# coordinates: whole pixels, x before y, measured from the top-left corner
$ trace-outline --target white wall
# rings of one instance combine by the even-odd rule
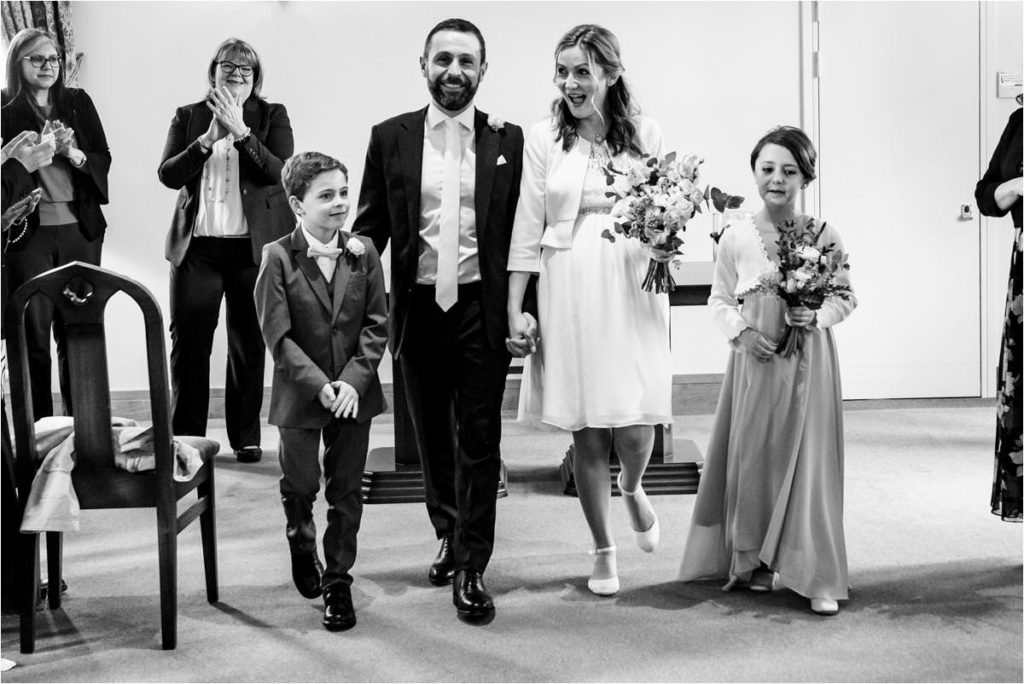
[[[438,19],[462,15],[478,24],[487,38],[490,68],[477,99],[480,108],[523,126],[544,117],[555,92],[551,82],[552,48],[559,35],[576,23],[597,21],[619,35],[628,77],[645,112],[661,122],[669,147],[706,156],[705,180],[746,196],[752,209],[759,205],[746,158],[759,135],[776,123],[802,124],[800,4],[793,2],[86,2],[74,4],[77,44],[86,54],[80,80],[100,109],[112,150],[110,227],[104,250],[104,265],[137,278],[154,292],[166,312],[168,267],[162,249],[175,194],[157,183],[156,168],[174,107],[199,99],[205,92],[205,70],[214,47],[227,36],[239,36],[253,43],[264,59],[266,97],[289,107],[298,150],[317,149],[338,156],[350,166],[352,189],[358,188],[369,128],[382,118],[423,106],[428,98],[417,64],[425,33]],[[701,306],[673,311],[674,373],[717,373],[723,370],[728,349]],[[1021,50],[1021,2],[979,3],[982,21],[982,88],[985,99],[994,97],[985,87],[997,70],[1019,69]],[[983,323],[988,349],[997,344],[1005,286],[1009,220],[980,223],[990,239],[981,246]],[[126,344],[111,363],[114,389],[140,389],[145,369],[140,351]],[[1010,100],[983,102],[979,147],[986,159],[1010,111]],[[692,222],[686,248],[688,260],[708,260],[711,250],[706,219]],[[212,385],[223,386],[224,338],[221,331],[215,342]],[[139,329],[138,317],[113,302],[114,328]],[[895,112],[904,105],[898,92],[888,105]]]
[[[1024,24],[1024,4],[1018,0],[982,3],[981,12],[983,39],[981,55],[981,114],[979,178],[986,168],[1011,112],[1019,106],[1014,99],[997,98],[997,72],[1024,73],[1024,40],[1021,35]],[[998,364],[1013,236],[1012,222],[1008,216],[1000,219],[985,217],[979,215],[981,233],[982,353],[981,374],[982,392],[984,396],[994,396],[996,391],[996,368]]]
[[[358,188],[370,126],[386,117],[426,105],[428,95],[417,62],[427,30],[443,17],[462,16],[478,23],[487,41],[489,70],[478,95],[478,107],[522,126],[545,117],[556,93],[552,83],[553,46],[562,33],[577,23],[596,22],[611,28],[620,38],[627,75],[645,112],[661,122],[669,148],[705,155],[705,180],[756,200],[747,160],[750,147],[767,128],[780,123],[799,124],[798,6],[796,2],[711,3],[443,2],[244,2],[105,2],[74,4],[77,45],[86,53],[80,84],[92,95],[103,119],[112,152],[111,203],[105,210],[110,226],[104,249],[104,265],[140,280],[154,292],[166,312],[168,267],[162,249],[176,194],[157,183],[156,170],[174,107],[203,97],[206,67],[216,45],[229,35],[244,38],[257,48],[265,65],[264,95],[288,106],[298,150],[317,149],[341,158],[351,169],[351,187]],[[674,313],[673,336],[676,373],[716,373],[724,370],[727,348],[701,307]],[[140,389],[144,366],[140,350],[126,345],[111,368],[113,389]],[[687,259],[710,260],[709,221],[691,223]],[[220,330],[215,345],[212,386],[223,386],[225,338]],[[139,325],[119,308],[112,309],[126,326]]]

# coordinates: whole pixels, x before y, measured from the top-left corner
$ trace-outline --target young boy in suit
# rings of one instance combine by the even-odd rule
[[[269,421],[280,429],[280,486],[295,585],[304,598],[324,597],[323,625],[330,631],[349,630],[356,622],[350,590],[362,509],[361,482],[367,454],[371,419],[386,408],[377,372],[387,339],[387,309],[380,258],[371,241],[341,230],[350,209],[347,169],[341,162],[318,152],[304,152],[291,157],[282,168],[282,183],[299,225],[291,234],[265,246],[254,298],[262,333],[275,363]],[[317,552],[313,507],[320,481],[319,440],[324,444],[323,466],[328,514],[323,544],[327,568],[322,567]]]

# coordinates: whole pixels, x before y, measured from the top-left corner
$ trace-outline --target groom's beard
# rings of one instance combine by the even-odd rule
[[[449,77],[439,78],[430,83],[429,90],[435,102],[440,107],[448,111],[460,111],[471,103],[477,90],[478,84],[474,85],[465,75],[455,78]],[[442,84],[450,86],[460,86],[458,91],[446,91],[442,88]]]

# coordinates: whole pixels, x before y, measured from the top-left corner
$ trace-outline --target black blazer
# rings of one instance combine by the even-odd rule
[[[243,209],[251,236],[253,264],[260,264],[263,246],[291,232],[296,223],[281,184],[281,171],[285,160],[293,154],[294,144],[289,118],[284,105],[271,103],[251,96],[243,105],[243,120],[252,133],[245,141],[234,143],[240,158],[239,177]],[[175,266],[180,265],[188,249],[198,208],[202,170],[210,155],[202,150],[197,140],[208,128],[213,116],[204,101],[177,108],[171,123],[158,172],[159,181],[171,189],[180,190],[166,242],[165,257]]]
[[[353,233],[370,237],[380,253],[391,239],[391,320],[389,347],[395,357],[400,356],[416,277],[419,251],[419,232],[424,125],[427,108],[389,119],[373,127],[367,152]],[[522,170],[523,132],[519,126],[507,123],[491,128],[487,114],[477,110],[474,125],[476,149],[475,202],[477,234],[486,331],[491,347],[502,348],[508,335],[507,310],[508,280],[507,263],[513,223],[518,200]],[[504,157],[505,164],[497,165],[498,157]]]
[[[1022,198],[1018,197],[1014,204],[1007,209],[1000,209],[994,198],[995,189],[1005,181],[1021,176],[1022,160],[1022,109],[1018,108],[1011,114],[984,175],[976,185],[975,198],[981,213],[986,216],[1001,217],[1011,212],[1013,225],[1019,228],[1022,224]]]
[[[100,207],[108,202],[108,175],[111,162],[111,156],[99,116],[91,99],[85,91],[77,88],[65,88],[66,99],[54,116],[75,131],[77,147],[86,155],[87,163],[80,169],[74,169],[72,174],[75,196],[73,207],[77,217],[80,229],[86,238],[91,241],[103,237],[107,224]],[[23,131],[28,130],[40,132],[42,128],[28,100],[22,95],[5,105],[0,112],[0,124],[4,141],[10,140]],[[31,235],[39,225],[38,208],[29,216],[27,236],[10,246],[14,250],[22,249],[31,239]],[[38,172],[32,174],[35,185],[39,185]]]

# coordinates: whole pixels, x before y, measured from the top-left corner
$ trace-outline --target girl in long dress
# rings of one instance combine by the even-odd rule
[[[612,228],[611,205],[603,170],[609,161],[662,154],[661,132],[655,121],[637,116],[622,71],[617,38],[601,26],[582,25],[569,30],[555,49],[555,83],[561,95],[553,104],[553,117],[531,127],[525,144],[523,179],[510,250],[509,349],[514,355],[536,354],[528,359],[521,396],[521,415],[573,432],[574,474],[581,505],[593,539],[595,560],[588,587],[595,595],[614,595],[618,590],[616,548],[610,524],[610,454],[613,447],[622,467],[618,480],[639,548],[651,553],[660,538],[658,520],[640,484],[652,451],[655,425],[671,422],[671,374],[669,344],[669,306],[667,295],[645,292],[640,288],[652,251],[631,239],[606,240],[601,234]],[[536,321],[522,311],[523,296],[530,274],[538,274],[539,331],[543,341],[537,341]]]
[[[778,227],[791,220],[804,225],[811,219],[798,213],[796,205],[801,189],[814,179],[816,154],[811,141],[798,128],[780,127],[766,134],[753,149],[751,164],[763,208],[750,218],[732,223],[721,238],[709,305],[715,322],[733,346],[723,384],[681,568],[681,580],[727,578],[726,590],[745,585],[755,591],[771,591],[777,582],[810,599],[811,609],[820,614],[836,614],[839,600],[847,600],[848,574],[842,518],[844,445],[839,365],[832,327],[849,316],[857,300],[829,297],[819,310],[788,306],[766,284],[777,269]],[[776,346],[787,325],[804,328],[804,348],[786,359],[776,353]],[[818,222],[819,244],[843,249],[840,236],[831,224]],[[849,286],[845,272],[837,280]]]

